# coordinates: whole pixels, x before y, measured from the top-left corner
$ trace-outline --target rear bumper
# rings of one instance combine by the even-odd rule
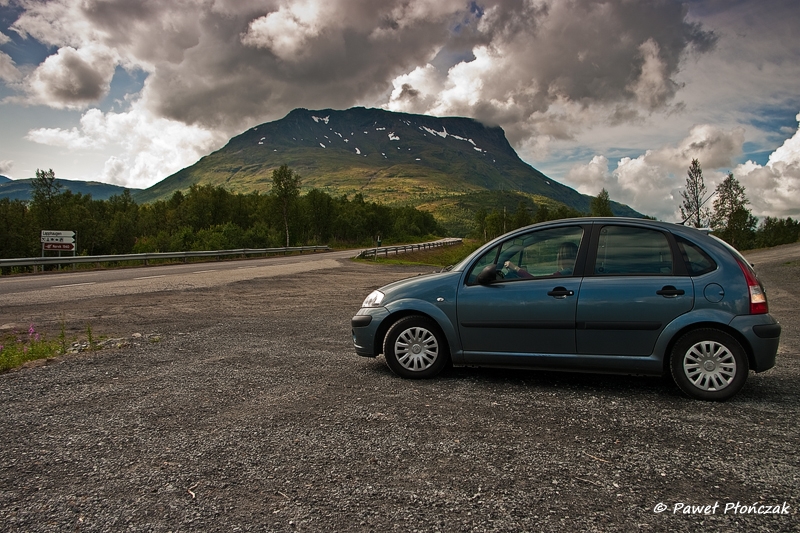
[[[769,314],[763,315],[752,315],[736,317],[730,324],[745,337],[750,345],[752,357],[751,364],[751,369],[758,373],[763,372],[774,367],[780,339],[781,325]]]
[[[780,337],[781,330],[781,326],[778,322],[774,324],[765,324],[753,326],[753,330],[756,335],[760,338],[765,339],[776,339]]]

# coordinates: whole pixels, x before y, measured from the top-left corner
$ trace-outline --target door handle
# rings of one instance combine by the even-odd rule
[[[553,290],[548,292],[547,295],[553,297],[557,299],[563,299],[569,296],[574,296],[574,290],[569,290],[562,286],[557,286]]]
[[[685,294],[685,291],[682,289],[676,289],[676,287],[670,285],[668,285],[657,291],[656,294],[663,296],[666,298],[673,298]]]

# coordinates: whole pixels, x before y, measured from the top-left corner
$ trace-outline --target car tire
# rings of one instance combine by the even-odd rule
[[[724,401],[735,395],[744,385],[749,373],[748,358],[740,343],[732,336],[722,331],[711,328],[705,328],[692,331],[682,336],[673,347],[670,358],[670,368],[673,379],[679,388],[690,397],[701,400],[714,401]]]
[[[436,323],[431,319],[420,316],[408,316],[400,319],[390,327],[384,340],[384,355],[388,366],[397,375],[405,378],[420,379],[433,377],[442,371],[449,359],[449,354],[445,337]]]

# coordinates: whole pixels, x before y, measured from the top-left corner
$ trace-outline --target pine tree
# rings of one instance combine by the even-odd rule
[[[681,213],[684,223],[688,222],[693,226],[697,228],[704,227],[711,216],[708,208],[704,208],[703,205],[707,198],[704,198],[706,190],[699,161],[697,159],[693,159],[688,171],[686,182],[685,190],[681,191],[683,202],[680,208]]]
[[[591,200],[590,209],[591,216],[602,217],[610,217],[614,216],[611,207],[610,195],[604,187],[599,194]]]

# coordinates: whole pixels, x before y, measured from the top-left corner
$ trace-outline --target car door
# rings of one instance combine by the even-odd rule
[[[583,244],[584,228],[578,225],[541,229],[509,239],[486,253],[473,264],[459,290],[457,301],[458,326],[466,363],[514,364],[514,360],[536,354],[570,354],[575,352],[575,322],[576,308],[582,277],[572,273],[583,258],[579,251],[577,260],[574,252],[568,264],[559,265],[559,252],[567,248],[578,249]],[[488,265],[495,265],[505,273],[490,283],[482,284],[477,281],[477,274]]]
[[[651,354],[658,338],[665,327],[678,316],[691,310],[694,302],[694,288],[690,277],[683,270],[670,234],[656,229],[615,224],[604,224],[594,228],[586,272],[582,283],[576,318],[576,340],[578,354],[645,356]]]

